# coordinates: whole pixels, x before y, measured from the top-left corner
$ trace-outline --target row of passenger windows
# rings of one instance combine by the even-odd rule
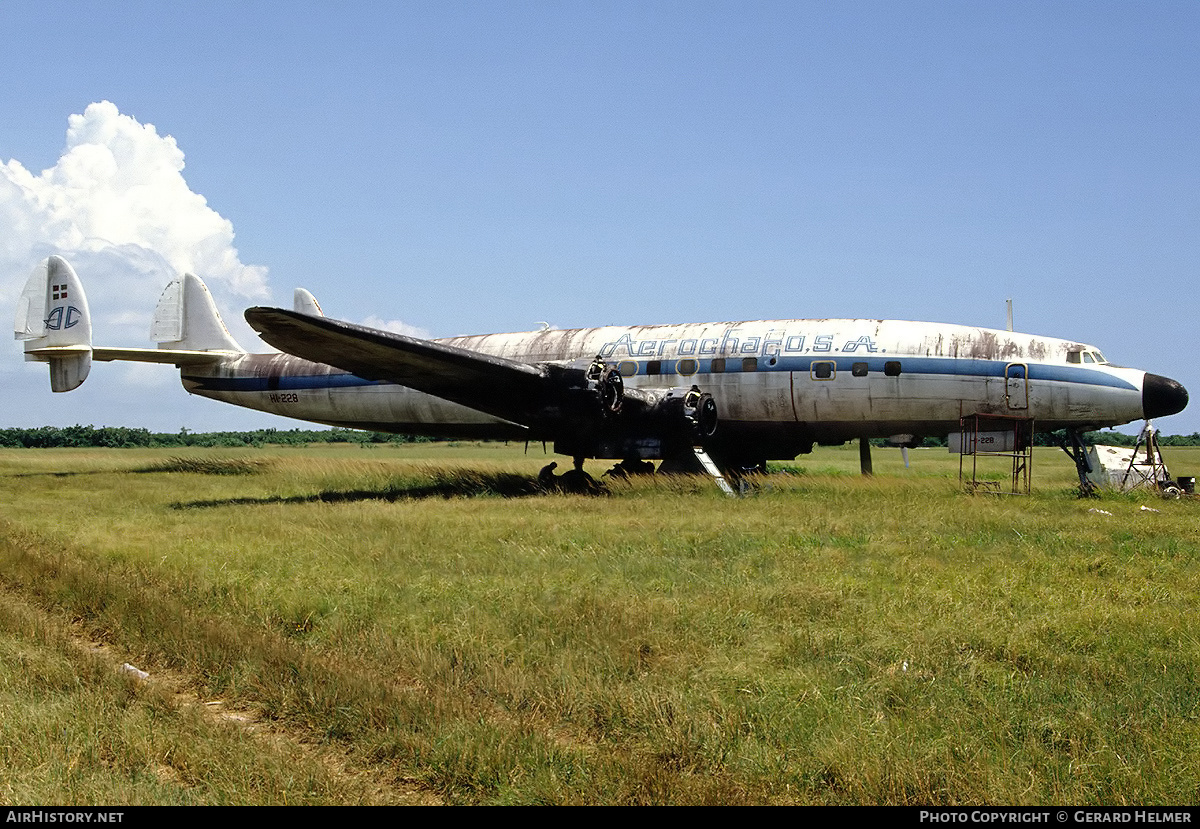
[[[710,372],[715,374],[724,373],[732,369],[736,369],[739,363],[741,373],[758,371],[758,357],[753,357],[738,359],[715,358],[711,361]],[[826,380],[835,378],[837,371],[835,361],[816,361],[810,365],[810,374],[813,379]],[[683,359],[676,362],[675,373],[682,376],[692,376],[699,370],[698,362],[693,359]],[[634,361],[621,361],[617,367],[622,376],[629,377],[638,374],[638,363]],[[901,361],[886,361],[884,365],[884,375],[892,377],[899,376],[901,372]],[[645,365],[645,374],[653,376],[662,374],[663,360],[650,360]],[[854,362],[850,370],[853,377],[865,377],[868,373],[868,364],[864,362]],[[767,365],[774,366],[777,362],[777,357],[769,357]]]
[[[832,361],[820,361],[811,364],[810,373],[813,379],[825,380],[832,379],[836,376],[836,364]],[[895,377],[901,374],[901,361],[885,361],[884,366],[884,376]],[[868,364],[864,362],[854,362],[851,367],[851,374],[855,377],[865,377],[868,373]]]

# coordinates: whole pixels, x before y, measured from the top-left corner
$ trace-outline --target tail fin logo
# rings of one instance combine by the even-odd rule
[[[62,306],[54,308],[47,319],[45,324],[47,329],[56,331],[71,328],[78,324],[82,316],[82,312],[76,307],[72,305],[64,307]],[[65,313],[65,324],[64,321],[64,311]]]

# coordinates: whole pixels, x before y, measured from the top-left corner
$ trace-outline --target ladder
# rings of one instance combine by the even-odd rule
[[[730,497],[737,497],[736,493],[730,485],[708,453],[700,446],[694,446],[693,451],[696,457],[706,472],[714,478],[717,484],[726,495]]]

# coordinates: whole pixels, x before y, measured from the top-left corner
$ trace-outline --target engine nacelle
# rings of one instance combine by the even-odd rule
[[[623,408],[625,393],[623,377],[615,367],[606,367],[595,381],[595,388],[600,405],[601,412],[605,416],[619,415]]]
[[[553,367],[562,387],[567,423],[559,419],[554,451],[569,455],[627,459],[632,458],[653,459],[688,451],[693,446],[705,444],[715,434],[719,420],[717,406],[711,394],[701,391],[698,386],[666,388],[626,388],[621,373],[598,356],[585,370],[575,367]]]
[[[627,428],[661,435],[665,438],[700,444],[714,436],[718,423],[717,407],[712,395],[693,386],[689,388],[652,389],[631,389],[626,391],[622,419]]]
[[[691,447],[704,444],[715,434],[719,420],[716,404],[711,394],[692,388],[648,389],[624,389],[619,410],[604,417],[590,433],[578,432],[560,437],[555,443],[556,451],[565,454],[624,459],[660,459],[691,451]]]

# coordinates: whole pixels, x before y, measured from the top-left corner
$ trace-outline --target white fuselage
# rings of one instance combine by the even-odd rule
[[[919,322],[832,319],[737,322],[560,330],[456,337],[437,342],[526,363],[552,363],[584,369],[597,356],[620,369],[627,388],[698,387],[714,397],[721,422],[715,439],[733,454],[756,458],[791,458],[816,443],[834,443],[860,437],[943,436],[959,429],[960,417],[975,414],[998,414],[1033,419],[1038,430],[1106,427],[1142,418],[1145,372],[1108,365],[1092,346],[1063,340],[989,329]],[[299,419],[349,427],[435,436],[546,439],[554,436],[395,384],[365,380],[341,370],[287,355],[237,356],[211,368],[185,367],[182,381],[191,393]]]

